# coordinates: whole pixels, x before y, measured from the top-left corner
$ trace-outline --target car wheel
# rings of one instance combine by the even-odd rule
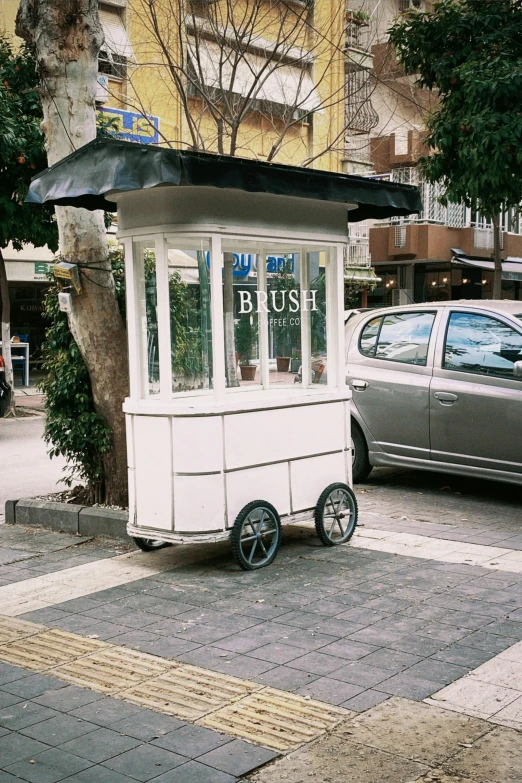
[[[147,552],[155,551],[159,549],[171,546],[171,543],[163,541],[164,540],[149,539],[138,537],[134,537],[133,539],[135,543],[142,551]]]
[[[372,470],[368,457],[368,448],[363,434],[356,422],[352,418],[351,423],[352,453],[352,476],[354,484],[362,482],[368,477]]]

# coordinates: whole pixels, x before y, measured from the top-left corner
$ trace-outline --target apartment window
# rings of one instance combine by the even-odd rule
[[[134,60],[134,53],[124,23],[123,10],[111,4],[107,6],[100,6],[99,15],[105,38],[99,54],[99,72],[120,80],[127,79],[127,65]]]
[[[424,0],[398,0],[398,10],[400,14],[411,9],[423,10],[424,6]]]
[[[379,118],[371,103],[370,90],[370,73],[366,69],[360,68],[347,67],[345,75],[345,121],[346,129],[353,133],[367,133],[377,125]]]
[[[206,97],[217,102],[224,99],[224,96],[238,96],[249,101],[252,108],[278,115],[286,115],[290,110],[294,119],[305,119],[308,115],[321,109],[321,101],[308,68],[310,57],[305,54],[293,64],[282,64],[275,62],[266,68],[266,58],[259,54],[242,50],[203,38],[199,35],[188,35],[187,40],[187,53],[190,64],[191,80],[188,86],[189,94]]]

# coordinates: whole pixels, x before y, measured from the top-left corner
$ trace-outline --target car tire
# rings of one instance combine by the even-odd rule
[[[172,544],[161,540],[144,538],[138,537],[133,537],[133,540],[138,547],[140,549],[144,552],[150,552],[158,550],[164,548],[172,546]]]
[[[372,467],[369,461],[368,454],[368,450],[365,438],[358,424],[352,418],[351,423],[351,433],[353,453],[352,464],[352,478],[354,483],[360,483],[366,480],[372,471]]]

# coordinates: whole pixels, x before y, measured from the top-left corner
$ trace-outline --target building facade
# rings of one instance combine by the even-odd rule
[[[371,71],[364,90],[359,92],[361,101],[366,101],[366,110],[355,111],[357,103],[347,85],[347,113],[364,118],[375,117],[371,129],[353,130],[347,122],[345,165],[352,171],[377,178],[416,185],[421,189],[424,206],[422,214],[374,224],[368,227],[368,259],[380,279],[366,300],[369,306],[466,298],[481,299],[491,298],[493,277],[493,227],[484,217],[463,205],[442,206],[437,199],[443,193],[438,186],[422,181],[418,165],[419,157],[427,152],[423,142],[424,116],[435,106],[436,95],[416,86],[414,77],[404,75],[387,40],[387,31],[398,15],[411,9],[430,10],[430,0],[350,0],[351,17],[358,20],[361,33],[351,34],[350,41],[354,41],[361,52],[361,63]],[[522,229],[519,217],[511,212],[501,215],[501,243],[503,258],[502,298],[522,299]]]
[[[334,0],[286,0],[279,3],[238,0],[158,0],[153,4],[140,0],[99,0],[99,14],[105,37],[100,53],[96,102],[99,115],[113,122],[121,138],[142,143],[228,153],[335,171],[345,170],[343,138],[345,115],[345,8]],[[13,309],[12,332],[29,334],[32,355],[36,357],[46,328],[41,316],[48,267],[53,258],[47,249],[27,247],[19,253],[9,248],[5,253]],[[0,0],[0,29],[14,35],[18,0]]]

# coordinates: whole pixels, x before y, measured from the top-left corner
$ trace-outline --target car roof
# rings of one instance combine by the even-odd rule
[[[504,300],[474,300],[466,299],[464,300],[452,300],[441,302],[428,302],[397,306],[384,306],[362,310],[345,311],[345,322],[346,326],[354,326],[362,321],[364,317],[370,314],[377,316],[384,313],[405,312],[423,310],[437,310],[442,308],[453,307],[457,306],[464,309],[469,308],[476,310],[482,310],[489,313],[496,313],[506,315],[522,315],[522,301]],[[351,318],[347,319],[346,316],[348,312],[353,314]]]

